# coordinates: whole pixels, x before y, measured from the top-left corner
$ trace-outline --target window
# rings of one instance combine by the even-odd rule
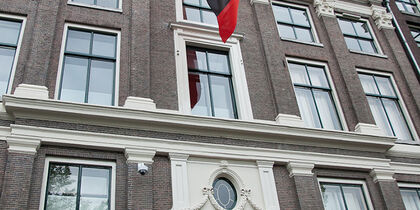
[[[69,26],[65,36],[67,41],[63,45],[63,49],[61,65],[58,82],[58,100],[103,105],[113,105],[117,102],[116,90],[118,78],[118,49],[119,41],[118,32],[114,32],[110,33],[72,27]]]
[[[420,29],[412,28],[410,28],[411,36],[412,34],[413,38],[417,44],[418,47],[420,47]]]
[[[398,185],[400,188],[401,195],[405,206],[407,210],[419,210],[420,208],[420,185],[398,183]]]
[[[123,0],[69,0],[69,2],[74,3],[86,5],[98,6],[99,7],[115,9],[120,9],[121,7],[121,1]]]
[[[10,16],[6,16],[0,15],[0,66],[3,66],[0,69],[0,95],[7,93],[9,93],[12,85],[12,80],[16,66],[16,62],[22,35],[23,30],[24,20],[22,19],[18,20],[14,19],[9,19]]]
[[[228,210],[232,210],[235,206],[237,202],[237,193],[235,188],[233,184],[227,179],[222,177],[223,178],[217,178],[213,183],[213,189],[214,193],[213,195],[218,204],[224,209]]]
[[[370,27],[367,21],[359,21],[348,19],[338,18],[339,25],[344,36],[345,41],[347,45],[348,49],[356,51],[377,54],[378,50],[373,37],[370,31]]]
[[[415,0],[395,0],[396,4],[400,11],[403,11],[411,13],[419,14],[419,11],[416,4]]]
[[[312,29],[311,19],[310,19],[308,10],[304,7],[290,6],[285,4],[281,4],[273,3],[272,7],[280,36],[282,38],[302,41],[305,42],[317,42],[316,38]]]
[[[49,210],[54,210],[58,209],[63,210],[69,209],[82,210],[94,209],[101,210],[113,210],[115,205],[114,203],[115,193],[115,163],[89,160],[74,160],[62,158],[57,158],[47,157],[45,165],[43,188],[41,199],[42,199],[40,209]]]
[[[190,100],[191,110],[192,114],[199,115],[220,117],[227,118],[237,118],[234,96],[232,85],[232,76],[230,68],[229,57],[228,53],[224,52],[190,47],[187,47],[188,76],[189,80]]]
[[[343,129],[338,116],[337,110],[332,97],[332,89],[327,78],[324,66],[312,65],[303,64],[288,60],[288,66],[293,84],[301,116],[307,127],[332,129],[339,130]]]
[[[186,20],[190,20],[195,22],[199,22],[213,25],[217,25],[218,24],[216,15],[213,12],[207,2],[207,0],[183,0],[183,11],[184,19]]]
[[[400,104],[400,100],[392,83],[390,77],[379,75],[363,73],[359,73],[359,77],[368,100],[370,108],[376,123],[378,127],[382,128],[387,135],[391,136],[395,136],[402,140],[413,140],[413,136],[410,132],[409,127],[401,109]]]
[[[370,200],[365,182],[361,181],[351,180],[345,180],[331,179],[319,178],[319,183],[325,210],[372,210],[373,208]]]

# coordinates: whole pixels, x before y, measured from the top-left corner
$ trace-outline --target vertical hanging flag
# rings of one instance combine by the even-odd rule
[[[239,4],[239,0],[207,0],[208,3],[213,12],[216,14],[218,22],[219,28],[219,33],[221,38],[223,42],[226,42],[229,37],[231,36],[235,29],[237,21],[238,8]]]

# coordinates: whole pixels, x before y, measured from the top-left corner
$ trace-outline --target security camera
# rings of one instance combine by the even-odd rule
[[[143,163],[138,163],[138,172],[142,175],[144,175],[148,173],[148,166],[147,166]]]

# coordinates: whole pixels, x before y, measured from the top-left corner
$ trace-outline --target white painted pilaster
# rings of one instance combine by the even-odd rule
[[[187,162],[189,155],[176,153],[168,153],[171,161],[171,170],[172,184],[173,206],[172,210],[176,210],[185,209],[189,208],[190,203],[189,202],[189,192],[188,179]]]
[[[371,135],[375,135],[384,136],[385,134],[383,130],[376,125],[375,124],[359,123],[355,126],[355,132],[365,134]]]
[[[250,0],[250,4],[253,5],[255,3],[262,4],[266,4],[266,5],[270,4],[269,0]]]
[[[17,96],[25,98],[44,99],[48,99],[49,97],[49,93],[47,87],[43,86],[34,85],[26,84],[19,84],[14,93],[15,96]]]
[[[371,170],[370,175],[375,183],[379,181],[392,181],[394,180],[393,176],[395,172],[393,169],[376,169],[376,168]]]
[[[301,127],[305,127],[304,121],[303,121],[301,117],[295,115],[283,114],[278,114],[275,120],[277,124],[288,126]]]
[[[31,137],[27,136],[15,135],[11,135],[6,137],[6,139],[8,146],[8,151],[11,152],[18,153],[35,155],[42,141],[38,138]]]
[[[385,29],[389,29],[394,30],[394,27],[392,23],[392,15],[386,11],[386,8],[380,6],[374,5],[371,6],[372,13],[372,17],[375,21],[375,23],[380,30]]]
[[[156,151],[147,149],[128,147],[130,148],[125,148],[125,155],[127,159],[127,162],[132,163],[138,163],[151,164],[153,163],[153,159],[156,153]]]
[[[153,100],[149,98],[145,98],[129,96],[126,100],[125,103],[124,107],[126,108],[140,110],[147,110],[151,111],[156,110],[156,105]]]
[[[314,6],[316,10],[317,15],[320,16],[335,17],[334,6],[335,8],[335,0],[314,0]]]
[[[265,209],[270,210],[278,210],[280,209],[276,187],[275,182],[273,171],[273,168],[274,162],[268,161],[257,161],[257,164],[259,172],[261,185],[263,194]]]
[[[314,165],[313,163],[295,162],[289,162],[287,166],[287,168],[289,172],[289,176],[292,177],[296,175],[301,176],[313,176],[313,172],[312,171],[314,167]]]

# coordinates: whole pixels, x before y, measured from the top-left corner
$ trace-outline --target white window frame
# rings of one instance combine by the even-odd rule
[[[116,12],[122,12],[122,1],[124,0],[119,0],[118,8],[110,8],[96,5],[84,4],[86,3],[73,2],[72,0],[68,0],[67,4],[70,5],[85,7],[101,10],[111,11]]]
[[[220,39],[218,31],[212,30],[198,29],[194,27],[178,25],[173,25],[170,27],[174,28],[175,46],[175,50],[177,82],[178,101],[179,113],[184,114],[191,115],[188,73],[186,46],[193,46],[224,51],[229,53],[229,57],[232,76],[232,83],[237,111],[238,119],[243,120],[252,120],[253,118],[252,109],[248,89],[245,72],[242,59],[240,44],[239,42],[241,37],[235,34],[231,36],[225,44]]]
[[[111,203],[110,210],[115,210],[116,180],[116,164],[115,162],[105,161],[89,160],[72,158],[56,157],[46,157],[45,160],[43,176],[41,188],[40,204],[39,209],[45,209],[45,200],[49,169],[50,162],[62,163],[67,164],[75,164],[95,166],[100,166],[111,167],[111,186],[110,193],[111,191],[110,200]]]
[[[371,198],[370,197],[369,191],[367,187],[366,182],[361,180],[342,179],[336,178],[328,178],[318,177],[317,180],[318,180],[318,184],[321,195],[322,201],[323,199],[322,197],[321,182],[333,183],[340,184],[345,184],[362,185],[362,186],[364,197],[368,206],[369,210],[374,210],[374,209]]]
[[[369,55],[381,57],[386,57],[386,55],[384,54],[382,49],[379,43],[374,30],[373,29],[370,23],[369,19],[355,15],[351,15],[346,13],[341,13],[343,14],[336,14],[337,18],[341,18],[351,20],[362,22],[366,22],[373,39],[373,42],[378,52],[376,53],[372,53],[361,51],[349,49],[346,44],[347,49],[351,52],[354,53]],[[343,39],[344,37],[344,35],[340,27],[340,31],[342,32]],[[337,19],[337,23],[338,25],[338,21]]]
[[[279,37],[283,40],[289,41],[306,44],[319,46],[323,46],[319,39],[318,34],[315,27],[312,17],[312,15],[308,7],[306,6],[282,2],[276,0],[272,0],[274,1],[271,1],[271,7],[273,7],[273,5],[286,6],[294,8],[301,9],[305,10],[308,16],[310,25],[311,27],[311,32],[313,36],[314,40],[314,42],[308,42],[295,39],[285,38],[281,37],[277,26],[277,22],[275,19],[276,26],[278,33]],[[274,14],[274,10],[272,9],[273,14]]]
[[[409,114],[408,110],[405,105],[404,101],[396,83],[391,73],[381,72],[364,69],[356,68],[357,73],[364,73],[376,75],[381,76],[389,77],[398,98],[399,105],[406,121],[410,132],[413,137],[412,145],[413,144],[419,144],[420,140],[417,134],[416,130]],[[410,143],[412,142],[404,141],[400,141],[398,142],[405,143]]]
[[[57,74],[57,75],[54,98],[56,100],[58,100],[59,93],[62,76],[63,71],[64,59],[64,55],[66,44],[68,31],[70,27],[71,28],[86,30],[97,32],[101,32],[116,35],[117,39],[116,54],[115,73],[114,102],[114,106],[118,106],[119,94],[119,87],[120,65],[120,59],[121,37],[121,32],[116,30],[107,29],[96,27],[87,26],[78,24],[66,23],[64,27],[62,42],[61,47],[59,64]],[[71,103],[76,103],[75,101]],[[85,103],[88,104],[90,103]],[[103,105],[98,105],[101,106]]]
[[[26,22],[27,18],[25,17],[13,15],[5,14],[0,13],[0,19],[5,20],[17,21],[21,21],[21,29],[19,35],[19,37],[16,50],[15,55],[10,74],[9,82],[6,94],[10,94],[12,90],[15,74],[17,66],[18,59],[20,52],[23,38],[24,32],[26,26]],[[0,98],[0,102],[2,100],[1,96]]]
[[[329,83],[331,90],[332,99],[336,109],[339,120],[343,129],[342,131],[349,131],[348,126],[346,122],[344,113],[341,106],[333,80],[328,66],[327,63],[315,61],[296,58],[286,57],[286,61],[288,66],[289,71],[290,71],[289,64],[289,62],[293,62],[303,64],[305,64],[317,66],[321,66],[323,67]],[[320,129],[326,130],[330,130],[331,129],[323,128],[319,128]],[[294,88],[293,89],[296,98],[296,94]],[[339,130],[332,130],[335,131],[341,131]],[[318,129],[318,128],[314,128],[314,129]]]
[[[218,29],[218,25],[213,25],[211,24],[194,21],[184,19],[183,14],[183,0],[175,0],[176,14],[176,21],[179,22],[186,23],[198,26],[202,26],[204,27]]]

